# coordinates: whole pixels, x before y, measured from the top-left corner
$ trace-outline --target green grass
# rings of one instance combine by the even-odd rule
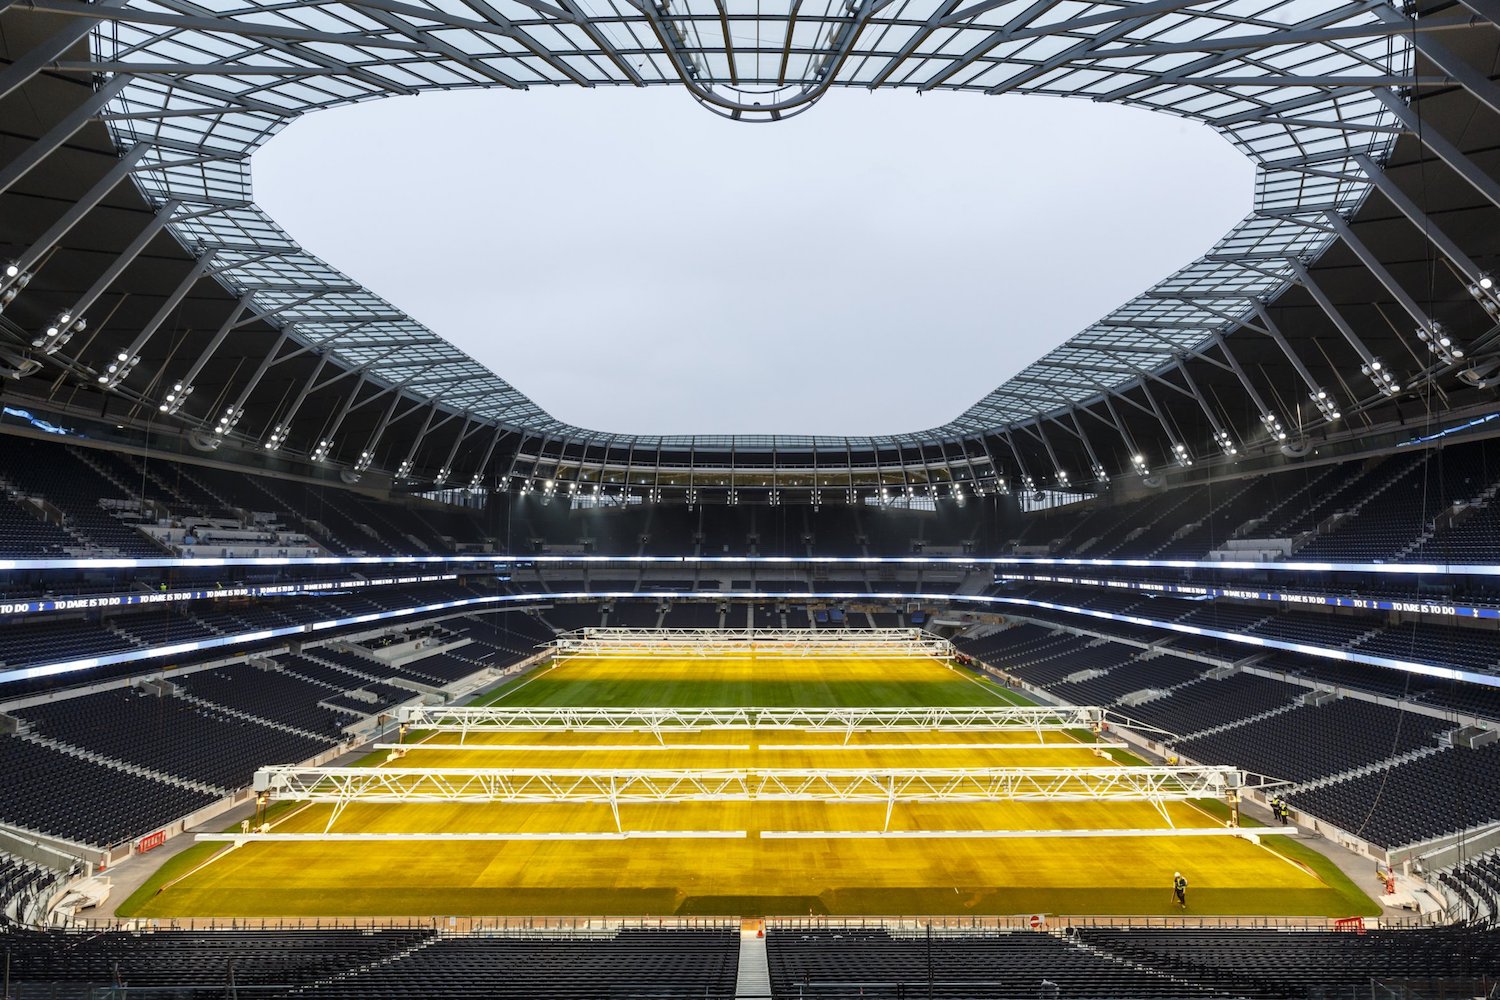
[[[1379,916],[1381,907],[1365,892],[1358,887],[1330,858],[1292,837],[1283,835],[1267,835],[1261,837],[1262,845],[1313,873],[1340,896],[1349,905],[1347,916]],[[1227,822],[1230,814],[1228,804],[1218,800],[1198,800],[1195,805],[1219,819]],[[1240,820],[1241,826],[1247,828],[1264,827],[1264,823],[1242,814]]]
[[[227,851],[231,845],[223,842],[196,843],[172,856],[122,903],[116,909],[116,917],[127,918],[137,916],[171,883],[209,860],[222,851]],[[273,821],[298,808],[302,803],[284,801],[271,803],[266,810],[265,817],[267,821]],[[237,822],[219,831],[226,833],[237,833],[241,828]],[[384,751],[371,756],[383,756]]]

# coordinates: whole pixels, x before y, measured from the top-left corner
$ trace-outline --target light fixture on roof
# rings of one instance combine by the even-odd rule
[[[331,438],[325,438],[318,441],[312,453],[312,459],[316,462],[321,462],[326,460],[330,453],[334,443]]]
[[[132,369],[139,363],[140,359],[139,355],[133,356],[121,351],[97,378],[98,383],[105,390],[114,390],[129,374]]]
[[[1378,392],[1388,397],[1395,397],[1401,390],[1400,383],[1394,374],[1377,358],[1372,358],[1370,361],[1361,365],[1361,373],[1368,377]]]
[[[434,489],[441,488],[447,481],[451,474],[451,469],[446,466],[439,470],[433,481],[432,486]]]
[[[409,477],[413,469],[413,461],[410,459],[405,459],[399,465],[396,472],[396,478],[403,479]]]
[[[1238,449],[1233,439],[1226,429],[1217,429],[1213,435],[1214,441],[1225,455],[1232,457],[1237,455]]]
[[[1056,479],[1059,486],[1065,488],[1070,485],[1069,475],[1067,471],[1060,468],[1056,470]]]
[[[1143,454],[1139,453],[1135,453],[1131,457],[1132,466],[1139,475],[1146,476],[1150,474],[1150,469]]]
[[[1185,444],[1178,442],[1173,444],[1172,452],[1175,463],[1182,468],[1187,468],[1193,465],[1193,460]]]
[[[1488,272],[1482,272],[1477,280],[1468,284],[1468,291],[1482,307],[1488,315],[1495,319],[1500,319],[1500,287]]]
[[[1310,397],[1324,419],[1330,422],[1341,418],[1341,413],[1333,396],[1326,390],[1320,388],[1310,393]]]
[[[1465,352],[1451,336],[1441,323],[1434,321],[1430,328],[1419,328],[1416,332],[1418,339],[1427,344],[1429,351],[1436,355],[1444,364],[1451,365],[1455,364],[1465,357]]]
[[[263,448],[268,451],[277,451],[286,441],[289,431],[289,425],[282,423],[278,423],[272,429],[263,443]]]
[[[359,457],[354,464],[355,471],[360,472],[366,471],[371,465],[373,461],[373,453],[368,450],[362,450]]]
[[[76,333],[83,331],[86,327],[86,321],[81,317],[75,319],[70,313],[64,312],[57,317],[46,329],[43,334],[32,340],[32,346],[41,349],[44,354],[51,355],[69,342]]]
[[[482,486],[483,472],[476,472],[471,478],[470,482],[466,488],[469,493],[480,492]]]
[[[167,394],[158,408],[160,412],[170,416],[178,413],[186,400],[194,392],[194,387],[183,383],[179,381],[173,384],[172,388]]]
[[[1097,483],[1108,483],[1110,478],[1108,472],[1101,463],[1095,463],[1092,467],[1093,474]]]
[[[21,290],[26,287],[32,276],[30,272],[22,270],[16,262],[12,261],[6,265],[3,280],[0,280],[0,312],[14,300]]]
[[[1288,438],[1288,434],[1282,421],[1277,414],[1268,411],[1261,414],[1260,419],[1263,425],[1273,440],[1284,441]]]
[[[214,448],[220,445],[228,434],[238,423],[243,416],[244,412],[243,408],[232,405],[225,409],[209,434],[209,440]]]

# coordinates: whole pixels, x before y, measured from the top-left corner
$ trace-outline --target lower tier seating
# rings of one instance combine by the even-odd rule
[[[1452,748],[1398,765],[1288,796],[1293,809],[1305,811],[1384,848],[1412,844],[1443,834],[1500,821],[1500,743],[1479,750]]]

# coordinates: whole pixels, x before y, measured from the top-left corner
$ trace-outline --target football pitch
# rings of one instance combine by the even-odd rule
[[[1176,914],[1169,887],[1174,870],[1189,877],[1192,915],[1338,916],[1377,912],[1373,902],[1322,857],[1285,837],[1178,836],[1150,803],[1111,801],[895,802],[773,801],[621,803],[617,815],[602,803],[352,802],[330,829],[335,834],[451,834],[454,839],[250,842],[232,849],[204,843],[176,857],[118,911],[132,917],[234,917],[804,915]],[[694,732],[507,731],[410,733],[398,767],[547,769],[1068,768],[1128,767],[1137,761],[1122,750],[1091,746],[1091,734],[1050,731],[824,731],[707,729]],[[1026,703],[1013,692],[959,669],[927,658],[774,658],[740,654],[686,658],[573,658],[521,677],[482,701],[517,707],[802,707],[991,706]],[[319,803],[281,806],[274,819],[274,833],[322,833],[334,807]],[[1177,830],[1223,828],[1222,803],[1172,802],[1165,807]],[[1097,836],[1111,830],[1149,831],[1146,835]],[[461,834],[504,835],[515,839],[462,839]]]

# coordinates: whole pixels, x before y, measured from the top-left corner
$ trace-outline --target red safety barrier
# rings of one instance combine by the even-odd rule
[[[165,831],[158,831],[140,838],[136,846],[137,852],[144,853],[162,845],[165,841],[167,836]]]

